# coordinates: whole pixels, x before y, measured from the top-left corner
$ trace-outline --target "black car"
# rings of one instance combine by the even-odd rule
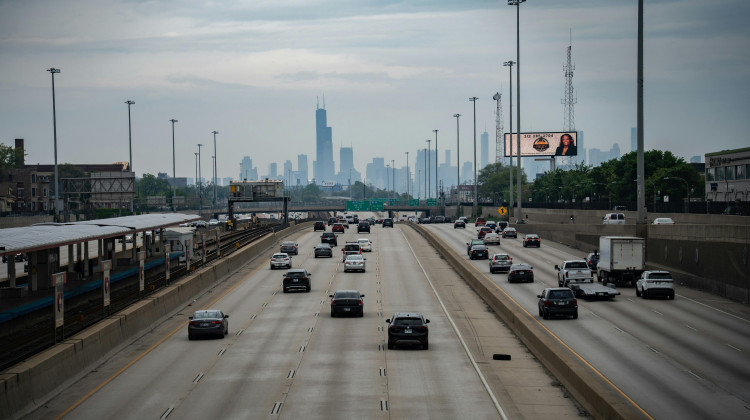
[[[566,316],[572,316],[574,320],[578,318],[578,311],[577,300],[572,290],[568,288],[545,288],[541,294],[537,296],[539,299],[538,303],[539,315],[545,319],[549,319],[550,316],[555,316],[559,315]]]
[[[589,253],[587,257],[586,256],[586,261],[588,265],[589,269],[596,270],[598,265],[600,255],[596,252],[592,253]]]
[[[331,317],[335,317],[339,315],[351,315],[361,317],[363,317],[363,299],[365,295],[356,290],[338,290],[333,294],[328,296],[331,298]]]
[[[436,216],[433,221],[433,223],[445,223],[445,219],[444,216]]]
[[[191,340],[199,336],[218,336],[221,338],[228,334],[228,315],[223,314],[222,311],[214,309],[209,309],[207,310],[203,310],[195,311],[193,315],[189,317],[190,320],[188,324],[188,339]]]
[[[370,233],[370,223],[366,222],[359,222],[357,228],[357,233],[360,233],[365,232]]]
[[[454,229],[461,228],[466,228],[466,225],[464,221],[462,220],[458,220],[454,222]]]
[[[476,245],[484,245],[484,241],[480,239],[474,239],[467,243],[467,255],[470,255],[471,253],[471,248]]]
[[[299,290],[307,292],[310,292],[311,288],[310,278],[312,274],[303,269],[290,269],[283,276],[283,281],[282,285],[284,293],[295,290]]]
[[[541,241],[539,235],[533,234],[527,234],[524,238],[523,243],[523,247],[536,247],[540,248],[541,246]]]
[[[282,253],[286,253],[290,255],[298,255],[298,244],[292,241],[283,241],[280,247],[280,252]]]
[[[385,320],[388,325],[388,349],[393,349],[397,343],[404,343],[421,345],[422,349],[426,350],[429,348],[428,337],[429,330],[427,324],[430,322],[429,319],[425,319],[421,313],[407,312],[409,313],[395,313],[392,318]]]
[[[325,222],[321,221],[316,221],[314,224],[314,231],[316,231],[320,230],[324,231],[326,230],[326,226]]]
[[[317,245],[316,245],[314,249],[314,258],[323,257],[328,257],[332,258],[333,254],[332,248],[331,248],[330,244],[326,243],[321,243]]]
[[[330,217],[328,221],[328,226],[332,226],[335,223],[339,223],[339,221],[337,217]]]
[[[477,259],[489,259],[489,251],[485,245],[476,245],[472,246],[468,257],[472,260]]]
[[[533,268],[527,264],[523,263],[519,263],[517,264],[512,264],[509,270],[508,277],[508,282],[534,282]]]
[[[388,227],[393,228],[393,219],[389,218],[385,218],[382,223],[382,227]]]
[[[321,236],[321,243],[327,243],[331,245],[332,246],[337,246],[337,238],[335,233],[333,232],[324,232]]]

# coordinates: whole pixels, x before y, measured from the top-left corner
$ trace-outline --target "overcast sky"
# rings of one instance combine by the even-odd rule
[[[309,155],[310,177],[315,156],[315,111],[318,98],[324,95],[338,172],[340,146],[353,146],[356,169],[362,172],[374,156],[396,161],[396,167],[406,166],[406,151],[411,161],[437,128],[441,165],[448,147],[455,165],[456,113],[460,113],[460,161],[473,160],[472,104],[467,98],[477,96],[477,138],[486,129],[494,141],[495,125],[493,93],[500,91],[507,132],[509,71],[501,62],[516,59],[516,9],[503,0],[289,0],[217,1],[185,0],[0,0],[0,142],[11,146],[15,138],[25,138],[28,163],[54,163],[50,66],[61,69],[55,77],[59,163],[109,163],[128,160],[128,100],[132,100],[132,162],[137,175],[172,171],[172,118],[179,120],[175,127],[177,176],[194,177],[196,144],[202,143],[202,174],[210,179],[213,131],[217,131],[218,176],[237,177],[242,156],[250,156],[262,175],[267,173],[269,163],[291,160],[296,171],[298,153]],[[692,156],[750,145],[750,24],[749,0],[645,0],[645,149],[669,150],[687,160]],[[637,0],[528,0],[520,7],[521,131],[562,131],[563,123],[564,66],[571,33],[576,97],[575,129],[585,131],[585,146],[608,150],[616,142],[624,153],[630,150],[630,128],[636,126]],[[516,112],[515,71],[512,109]]]

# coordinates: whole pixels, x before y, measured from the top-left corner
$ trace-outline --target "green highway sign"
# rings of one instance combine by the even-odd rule
[[[412,207],[418,207],[419,205],[419,199],[410,199],[409,202],[409,206]]]
[[[384,209],[384,200],[382,199],[374,199],[370,201],[370,210],[373,211],[383,211]]]
[[[370,211],[371,209],[370,201],[347,201],[346,204],[346,210],[349,211]]]
[[[427,199],[426,202],[427,206],[437,206],[437,199]]]
[[[392,206],[400,205],[401,204],[401,200],[399,199],[390,199],[389,201],[389,205]]]

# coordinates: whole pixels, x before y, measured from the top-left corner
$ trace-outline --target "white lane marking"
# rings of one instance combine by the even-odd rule
[[[402,234],[413,255],[434,293],[445,315],[463,347],[473,366],[497,410],[503,420],[509,420],[486,380],[464,340],[463,339],[455,323],[449,313],[427,273],[419,258],[417,257],[413,248],[403,232],[401,231]]]
[[[750,323],[750,319],[746,319],[736,315],[727,312],[711,306],[690,298],[684,296],[680,294],[676,295],[682,298],[680,299],[685,299],[695,303],[723,314],[738,319],[738,320],[746,322],[746,323]]]
[[[685,327],[694,331],[698,331],[697,329],[687,324],[684,324]]]
[[[660,311],[654,310],[652,309],[653,312],[659,315],[663,316],[663,313],[659,312]]]
[[[727,346],[737,351],[742,352],[742,350],[738,348],[733,346],[730,344],[726,343],[726,347]]]
[[[701,377],[689,370],[686,370],[688,371],[684,371],[686,372],[694,377],[699,380],[703,380],[703,378]]]

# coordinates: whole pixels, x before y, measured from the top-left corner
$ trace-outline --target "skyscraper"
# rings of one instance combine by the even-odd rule
[[[306,186],[309,181],[308,159],[306,154],[301,154],[297,156],[298,164],[298,168],[300,183]]]
[[[489,164],[490,151],[489,153],[489,139],[488,132],[485,132],[481,134],[481,138],[480,145],[481,146],[480,153],[480,167],[477,169],[481,170]],[[494,155],[493,160],[494,162]]]
[[[240,164],[240,173],[239,180],[258,180],[257,168],[253,167],[253,162],[248,156],[244,156]]]
[[[333,181],[335,173],[332,145],[332,128],[327,126],[327,113],[325,109],[325,101],[322,108],[318,107],[316,110],[316,160],[314,163],[314,176],[316,184],[321,184],[325,181]]]

